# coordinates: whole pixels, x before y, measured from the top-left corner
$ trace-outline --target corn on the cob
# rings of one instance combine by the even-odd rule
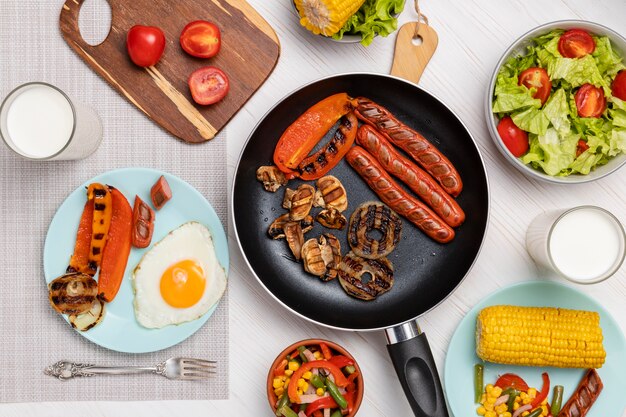
[[[549,366],[569,368],[599,368],[603,365],[606,355],[602,343],[603,338],[598,313],[594,312],[545,307],[524,307],[502,305],[484,308],[478,315],[476,329],[476,352],[481,359],[496,363],[531,366]]]
[[[365,0],[294,0],[300,16],[300,23],[310,31],[316,34],[321,34],[325,36],[331,36],[339,31],[350,17],[357,12],[363,4]]]

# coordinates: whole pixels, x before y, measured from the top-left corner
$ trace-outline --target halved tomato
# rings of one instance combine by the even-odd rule
[[[509,151],[516,157],[521,157],[528,151],[529,147],[528,134],[524,131],[515,125],[510,116],[505,116],[500,122],[497,127],[498,132],[503,142]]]
[[[617,75],[612,84],[612,92],[613,96],[626,101],[626,70],[621,70]]]
[[[194,71],[189,77],[188,82],[192,97],[197,104],[204,105],[213,104],[223,99],[229,91],[229,80],[225,73],[216,67],[206,66]]]
[[[528,391],[529,388],[527,384],[522,378],[515,374],[511,373],[507,373],[500,376],[494,385],[501,388],[504,390],[508,388],[512,388],[521,391]]]
[[[179,39],[181,47],[189,54],[195,57],[202,58],[210,58],[214,56],[219,52],[221,45],[221,34],[219,28],[214,24],[210,22],[201,20],[197,20],[186,25],[182,31]]]
[[[603,90],[588,83],[581,86],[575,95],[575,102],[577,107],[578,115],[584,118],[591,117],[600,118],[606,107],[606,101]]]
[[[543,107],[550,94],[552,86],[551,81],[546,70],[538,67],[532,67],[523,71],[520,75],[518,81],[518,85],[523,85],[530,89],[535,87],[536,91],[533,96],[533,97],[540,100]]]
[[[559,39],[558,48],[561,55],[566,58],[579,58],[594,52],[596,45],[594,40],[589,33],[581,29],[573,29],[565,32]]]
[[[583,153],[587,150],[589,149],[589,145],[584,140],[580,139],[577,144],[576,153],[576,157],[580,156]]]

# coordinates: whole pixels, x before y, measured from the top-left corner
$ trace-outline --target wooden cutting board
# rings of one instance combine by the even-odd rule
[[[280,49],[278,38],[269,24],[245,0],[108,0],[111,10],[111,29],[105,40],[100,45],[92,46],[83,41],[78,25],[78,16],[83,0],[66,0],[60,15],[60,29],[65,40],[85,62],[123,96],[158,124],[173,135],[187,142],[198,143],[212,139],[263,83],[272,71],[279,57]],[[126,35],[129,29],[136,24],[160,27],[166,35],[166,47],[161,59],[154,67],[142,68],[132,64],[126,51]],[[196,20],[206,20],[216,23],[222,31],[222,45],[218,56],[208,59],[200,59],[189,56],[180,48],[179,39],[181,31],[187,23]],[[194,104],[186,81],[193,71],[207,65],[217,66],[226,73],[230,81],[230,92],[221,102],[208,106]]]

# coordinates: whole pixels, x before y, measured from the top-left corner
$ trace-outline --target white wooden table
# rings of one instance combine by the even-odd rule
[[[575,186],[548,185],[531,180],[520,174],[503,159],[488,136],[482,108],[488,80],[500,55],[512,41],[530,28],[549,21],[573,18],[586,19],[606,25],[626,36],[626,2],[622,0],[422,0],[421,8],[439,35],[439,47],[419,84],[445,101],[467,125],[477,141],[487,166],[491,195],[491,217],[485,244],[476,265],[462,284],[445,302],[420,319],[420,325],[427,334],[438,366],[442,373],[448,342],[456,326],[467,311],[487,294],[514,283],[534,279],[559,279],[541,275],[527,253],[524,244],[525,231],[532,218],[544,210],[586,204],[600,205],[613,212],[626,224],[626,170],[592,184]],[[384,332],[360,333],[334,331],[312,324],[288,312],[267,295],[248,270],[237,247],[231,228],[230,321],[230,397],[229,401],[161,402],[91,402],[0,405],[0,416],[129,416],[142,417],[171,416],[271,416],[265,393],[267,367],[284,346],[302,338],[323,337],[339,342],[358,358],[366,379],[365,397],[359,416],[409,416],[411,412],[386,352]],[[228,179],[231,184],[239,153],[252,128],[275,102],[302,84],[334,73],[356,71],[389,72],[395,38],[378,39],[369,47],[339,44],[311,36],[299,27],[289,0],[249,0],[270,23],[279,35],[282,51],[277,67],[267,82],[228,126]],[[600,301],[620,323],[622,331],[626,331],[626,266],[605,283],[579,288]],[[399,19],[404,22],[415,18],[413,10],[406,10]]]

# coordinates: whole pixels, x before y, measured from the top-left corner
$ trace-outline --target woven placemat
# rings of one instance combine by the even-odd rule
[[[16,156],[0,142],[0,275],[3,284],[0,293],[0,351],[4,359],[0,390],[0,402],[22,402],[84,400],[153,400],[226,399],[228,395],[228,292],[214,314],[198,332],[177,346],[156,353],[139,355],[118,353],[99,347],[72,330],[64,320],[49,307],[43,274],[42,257],[45,234],[56,209],[75,188],[97,174],[120,167],[149,167],[172,173],[191,184],[206,197],[226,225],[227,201],[226,165],[226,139],[224,132],[208,144],[190,145],[178,141],[150,121],[121,97],[83,63],[63,41],[58,28],[58,18],[63,0],[6,0],[0,8],[0,95],[3,99],[11,89],[24,82],[45,81],[57,86],[74,98],[93,107],[102,119],[104,139],[99,149],[85,160],[68,162],[31,162]],[[201,382],[171,381],[155,375],[83,378],[62,382],[43,374],[44,367],[62,359],[106,365],[124,365],[155,364],[173,355],[208,358],[218,361],[217,375],[210,380]],[[89,0],[90,5],[81,10],[81,26],[86,39],[90,39],[89,30],[93,23],[108,19],[106,0]]]

